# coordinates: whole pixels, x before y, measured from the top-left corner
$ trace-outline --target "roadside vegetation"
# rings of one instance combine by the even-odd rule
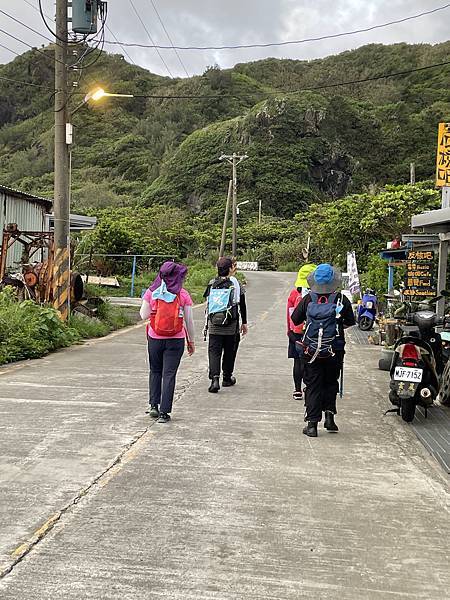
[[[0,364],[8,363],[25,359],[39,358],[55,350],[79,343],[88,338],[104,336],[114,330],[131,324],[134,320],[121,308],[114,307],[107,303],[100,307],[98,318],[93,319],[77,316],[72,316],[68,324],[63,323],[54,309],[48,306],[41,306],[30,300],[18,302],[11,288],[6,288],[0,292]]]
[[[86,339],[102,337],[118,329],[131,325],[139,319],[136,309],[128,309],[115,306],[107,301],[99,305],[97,317],[91,318],[76,313],[72,314],[67,324],[63,323],[54,309],[49,306],[41,306],[30,300],[18,302],[12,288],[6,288],[0,292],[0,365],[24,359],[40,358],[53,351],[79,343]],[[190,267],[185,286],[192,296],[194,303],[199,304],[203,302],[203,294],[207,284],[215,276],[216,270],[212,264],[202,261],[186,261]],[[98,286],[88,286],[89,295],[104,296],[108,295],[129,296],[131,278],[119,276],[121,288],[106,288]],[[147,289],[157,272],[148,272],[138,275],[135,284],[135,297],[140,297],[143,290]],[[244,275],[238,274],[239,279],[244,282]]]

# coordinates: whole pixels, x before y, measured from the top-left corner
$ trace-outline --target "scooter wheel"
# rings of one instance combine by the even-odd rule
[[[415,414],[416,405],[414,399],[407,398],[409,399],[401,399],[401,405],[400,409],[402,419],[406,422],[412,422],[414,418]]]
[[[386,371],[390,371],[391,367],[392,359],[390,358],[380,358],[378,364],[378,366],[379,370]]]
[[[358,327],[363,331],[368,331],[372,328],[373,324],[373,320],[368,317],[361,317],[358,323]]]

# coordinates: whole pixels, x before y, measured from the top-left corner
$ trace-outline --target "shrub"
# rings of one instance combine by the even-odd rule
[[[29,300],[18,303],[12,289],[7,288],[0,292],[0,364],[25,359],[40,357],[53,350],[68,346],[79,339],[78,333],[64,324],[60,319],[56,310],[47,306],[40,306]]]

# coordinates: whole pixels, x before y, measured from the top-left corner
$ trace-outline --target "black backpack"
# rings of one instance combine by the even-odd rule
[[[210,323],[214,326],[225,327],[238,320],[238,308],[236,304],[234,304],[234,297],[235,287],[232,281],[228,278],[223,278],[219,277],[212,281],[209,287],[207,311]],[[228,290],[228,300],[221,310],[217,311],[212,309],[211,300],[214,296],[214,290]]]

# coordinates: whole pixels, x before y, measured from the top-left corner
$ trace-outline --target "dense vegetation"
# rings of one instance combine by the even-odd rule
[[[104,100],[97,105],[85,105],[74,114],[75,142],[73,149],[72,198],[74,210],[99,216],[99,227],[83,237],[76,252],[79,257],[90,252],[169,255],[193,261],[214,259],[217,255],[225,195],[230,174],[229,164],[217,161],[221,153],[244,152],[250,157],[239,166],[239,201],[250,200],[239,216],[239,246],[241,258],[258,260],[268,268],[294,268],[301,259],[308,232],[312,234],[313,258],[334,260],[344,266],[346,249],[356,249],[362,267],[372,264],[369,258],[395,234],[409,229],[409,216],[438,202],[432,185],[407,186],[410,162],[415,162],[418,181],[433,177],[437,122],[450,119],[449,66],[445,66],[361,84],[327,87],[338,82],[365,79],[439,63],[449,58],[449,42],[437,45],[371,45],[320,60],[302,61],[269,59],[236,66],[226,71],[211,66],[203,75],[183,80],[169,80],[127,63],[120,55],[103,54],[93,69],[86,71],[70,102],[76,108],[87,90],[101,84],[107,90],[137,94],[138,98]],[[51,91],[53,84],[52,64],[41,54],[29,52],[0,68],[0,76],[27,81],[50,88],[21,87],[5,81],[0,92],[0,182],[34,193],[51,196],[53,184],[52,164],[53,160]],[[96,260],[98,271],[130,275],[130,260],[115,262]],[[147,96],[215,96],[167,99],[142,97]],[[259,200],[263,207],[263,223],[256,223]],[[141,264],[140,273],[153,269],[155,264]]]
[[[203,75],[183,80],[168,80],[126,63],[121,56],[103,54],[94,67],[85,71],[70,106],[77,107],[88,89],[99,83],[109,90],[145,95],[213,95],[217,98],[168,99],[144,98],[104,100],[97,105],[84,106],[74,115],[75,143],[73,150],[73,201],[76,209],[123,206],[144,200],[147,204],[166,203],[204,213],[224,200],[229,172],[217,159],[222,151],[246,151],[250,157],[240,168],[242,198],[254,201],[250,209],[257,210],[257,200],[263,199],[266,214],[291,216],[313,201],[338,197],[374,184],[407,182],[411,160],[416,162],[418,180],[432,177],[437,122],[450,117],[449,67],[442,67],[366,83],[298,93],[291,90],[319,87],[342,81],[362,79],[437,63],[449,58],[449,42],[437,45],[371,45],[320,60],[302,61],[269,59],[237,66],[229,71],[210,67]],[[49,91],[2,81],[0,96],[0,182],[37,194],[52,195],[52,98],[53,78],[51,61],[31,50],[0,69],[1,76],[47,86]]]

